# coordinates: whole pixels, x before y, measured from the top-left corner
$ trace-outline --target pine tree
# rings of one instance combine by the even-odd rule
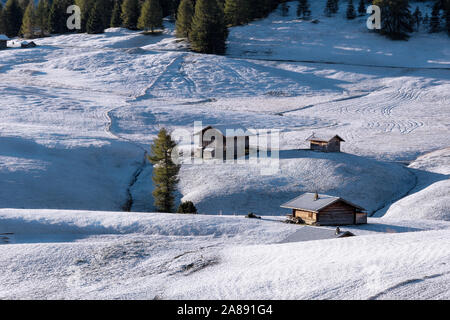
[[[423,22],[424,27],[425,25],[427,29],[429,27],[429,23],[430,19],[428,13],[426,13],[424,18],[423,19],[422,24]]]
[[[163,28],[163,24],[162,9],[160,5],[159,0],[146,0],[142,8],[140,16],[138,22],[138,28],[146,31],[150,30],[153,33],[156,28]]]
[[[176,24],[176,33],[177,37],[184,38],[189,38],[191,30],[192,21],[194,13],[194,8],[192,0],[182,0],[179,6],[177,15]]]
[[[175,148],[176,144],[171,137],[167,130],[163,128],[159,133],[151,148],[151,153],[148,159],[154,165],[153,170],[153,175],[152,179],[156,189],[153,191],[154,203],[155,206],[159,212],[173,212],[174,208],[174,194],[178,181],[178,174],[181,166],[175,164],[172,160],[172,152]]]
[[[353,2],[353,0],[349,0],[346,15],[347,19],[351,20],[356,18],[356,14]]]
[[[38,28],[40,36],[43,37],[48,34],[50,33],[49,28],[49,23],[50,5],[49,0],[40,0],[37,7],[36,12],[36,27]]]
[[[436,2],[433,7],[431,17],[429,23],[429,32],[431,33],[435,33],[440,31],[441,30],[440,11],[440,6],[439,2]]]
[[[193,202],[189,201],[185,202],[182,202],[179,206],[177,212],[177,213],[188,214],[197,214],[197,209],[194,204]]]
[[[20,35],[25,38],[29,38],[27,39],[33,38],[34,34],[34,31],[36,23],[34,2],[32,0],[28,5],[25,11],[22,21],[22,25],[20,31]]]
[[[103,19],[102,14],[101,6],[100,2],[97,2],[91,10],[86,26],[86,32],[89,34],[98,34],[103,33],[105,28]]]
[[[228,36],[228,30],[225,24],[223,11],[217,1],[211,0],[197,0],[195,8],[195,12],[192,24],[191,36],[190,37],[192,50],[196,52],[215,54],[224,54],[226,50],[226,40]]]
[[[358,8],[358,13],[361,17],[362,16],[366,14],[366,11],[365,0],[360,0]]]
[[[248,0],[226,0],[225,2],[224,11],[226,24],[230,26],[242,25],[250,21],[249,17],[248,15],[250,11],[249,2]]]
[[[334,12],[334,0],[327,0],[326,7],[325,5],[324,13],[327,17],[331,17],[331,16]]]
[[[3,11],[4,29],[6,35],[11,38],[15,37],[19,34],[22,23],[22,11],[17,0],[8,0],[5,5]]]
[[[121,0],[116,0],[114,4],[110,25],[110,27],[121,27],[122,23],[121,14],[121,8],[122,4]]]
[[[332,3],[332,13],[334,14],[338,12],[339,10],[339,0],[333,0]]]
[[[414,21],[416,26],[416,29],[419,30],[421,22],[422,22],[422,14],[418,6],[417,5],[415,12],[413,14]]]
[[[124,0],[122,6],[122,10],[121,17],[123,22],[123,26],[127,28],[132,30],[136,30],[137,29],[137,25],[140,13],[139,8],[139,4],[138,0]]]
[[[446,0],[446,2],[444,10],[445,15],[446,27],[445,26],[448,35],[450,36],[450,0]]]
[[[5,29],[4,16],[3,6],[1,2],[0,3],[0,34],[4,34],[6,33]]]
[[[51,33],[59,33],[59,34],[68,32],[67,25],[67,12],[66,14],[67,6],[67,2],[63,0],[53,0],[49,15],[49,29]]]
[[[298,3],[297,12],[297,16],[300,18],[307,19],[310,17],[311,13],[309,6],[308,0],[299,0]]]
[[[382,11],[381,20],[382,26],[381,33],[395,40],[404,40],[408,38],[408,33],[413,32],[413,21],[411,13],[409,8],[409,4],[408,0],[374,0],[374,5],[378,5]]]

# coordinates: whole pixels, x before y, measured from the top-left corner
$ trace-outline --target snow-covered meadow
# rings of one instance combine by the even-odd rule
[[[319,24],[295,19],[293,2],[287,18],[275,12],[266,19],[231,29],[227,56],[196,55],[173,36],[173,25],[167,22],[165,33],[151,37],[123,29],[108,29],[104,35],[64,35],[35,40],[39,47],[31,49],[11,48],[0,53],[0,209],[0,227],[0,233],[14,232],[13,244],[0,246],[0,298],[429,298],[448,298],[450,243],[450,168],[449,130],[450,122],[450,40],[446,34],[415,33],[408,42],[392,42],[365,29],[365,17],[349,22],[340,14],[332,19],[322,16],[322,5],[314,1],[312,11]],[[149,213],[125,213],[121,210],[153,212],[151,168],[144,155],[160,127],[193,130],[195,121],[224,125],[240,124],[248,128],[280,130],[280,168],[274,175],[261,175],[261,165],[208,162],[182,165],[178,199],[193,200],[203,215],[188,217]],[[315,191],[344,197],[365,207],[374,217],[367,226],[349,228],[358,238],[278,244],[301,227],[279,223],[286,211],[278,206],[304,191]],[[323,154],[307,151],[306,139],[311,133],[338,134],[346,140],[341,154]],[[252,211],[265,217],[259,222],[238,216]]]

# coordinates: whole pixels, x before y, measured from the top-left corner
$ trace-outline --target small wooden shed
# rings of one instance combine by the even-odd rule
[[[210,126],[205,127],[193,135],[199,137],[195,152],[195,156],[199,158],[210,159],[214,158],[231,159],[246,155],[249,153],[250,143],[250,138],[253,134],[245,128],[238,125]]]
[[[300,196],[280,206],[283,208],[287,208],[292,210],[292,217],[297,219],[306,224],[312,225],[325,226],[354,225],[367,223],[367,214],[363,208],[339,197],[336,197],[322,194],[312,193],[305,193]]]
[[[0,34],[0,50],[8,48],[7,47],[7,42],[9,39],[6,35]]]
[[[308,139],[306,140],[310,142],[310,149],[315,151],[328,152],[340,152],[340,146],[341,142],[345,142],[346,141],[339,136],[337,135],[332,136],[318,135],[317,135],[313,133],[310,137],[306,138]]]

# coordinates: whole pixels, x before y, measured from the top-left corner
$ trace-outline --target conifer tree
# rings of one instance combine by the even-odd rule
[[[327,0],[326,5],[324,10],[324,14],[328,17],[332,17],[331,16],[334,12],[334,1],[332,0]]]
[[[310,17],[311,13],[309,6],[308,0],[299,0],[298,3],[297,12],[297,16],[300,18],[306,19]]]
[[[8,0],[5,5],[3,12],[4,29],[6,35],[11,38],[18,35],[22,24],[22,11],[17,0]]]
[[[333,0],[332,3],[332,13],[334,14],[338,12],[339,10],[339,0]]]
[[[36,12],[36,27],[38,28],[40,36],[42,37],[50,33],[49,28],[49,23],[50,5],[49,0],[40,0],[37,7]]]
[[[175,164],[172,160],[172,152],[175,148],[176,144],[171,137],[167,130],[163,128],[160,131],[151,148],[151,153],[148,159],[154,165],[153,170],[153,175],[152,179],[156,189],[153,191],[154,205],[159,212],[173,212],[174,208],[174,194],[178,181],[178,174],[181,166]]]
[[[0,3],[0,34],[5,34],[4,15],[3,17],[3,6],[1,2]]]
[[[86,32],[89,34],[98,34],[103,33],[105,28],[102,13],[101,7],[102,7],[100,2],[96,2],[94,6],[91,10],[86,26]]]
[[[356,18],[356,14],[353,2],[353,0],[349,0],[346,15],[347,19],[351,20]]]
[[[423,22],[423,25],[427,28],[429,27],[429,23],[430,19],[428,13],[426,13],[424,18],[423,19],[422,24]]]
[[[142,8],[140,16],[138,22],[138,28],[146,31],[150,30],[153,33],[156,28],[163,28],[163,24],[162,9],[160,5],[159,0],[146,0]]]
[[[137,29],[137,25],[140,13],[139,8],[140,8],[138,0],[124,0],[122,6],[122,10],[121,17],[123,24],[123,26],[127,28],[132,30],[136,30]]]
[[[110,25],[110,27],[121,27],[122,23],[121,14],[121,8],[122,4],[121,0],[116,0],[114,4]]]
[[[408,0],[374,0],[374,5],[378,5],[382,9],[381,22],[382,26],[381,33],[395,40],[403,40],[408,38],[408,33],[413,32],[413,21],[411,13],[409,8],[409,4]]]
[[[358,8],[358,13],[361,17],[362,16],[366,14],[366,11],[365,0],[360,0]]]
[[[194,8],[192,0],[182,0],[180,3],[177,14],[176,25],[176,33],[177,37],[184,38],[189,38],[191,30],[192,21],[194,13]]]
[[[232,26],[241,25],[246,23],[250,21],[249,15],[250,11],[249,0],[226,0],[224,8],[225,20],[226,24]]]
[[[22,21],[22,25],[20,31],[20,35],[25,38],[33,38],[34,34],[34,30],[36,25],[35,22],[36,21],[35,14],[35,9],[34,2],[30,1],[25,11]]]
[[[421,22],[422,22],[422,14],[418,6],[417,5],[415,12],[413,14],[414,21],[416,26],[416,29],[419,30]]]
[[[191,42],[191,47],[193,51],[197,52],[213,54],[224,54],[226,50],[226,40],[228,36],[228,30],[225,24],[223,11],[217,1],[213,0],[196,0],[195,13],[193,18],[191,34],[190,38]]]
[[[53,0],[49,15],[49,29],[51,33],[64,33],[68,32],[67,25],[67,15],[66,11],[68,6],[67,7],[68,2],[61,0]]]
[[[431,33],[435,33],[440,31],[441,29],[440,10],[440,6],[441,8],[439,1],[437,1],[433,6],[431,17],[429,21],[429,32]]]
[[[178,208],[177,213],[186,214],[197,214],[197,209],[194,204],[194,203],[190,201],[186,201],[181,203]]]

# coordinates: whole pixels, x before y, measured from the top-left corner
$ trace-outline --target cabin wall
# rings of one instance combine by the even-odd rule
[[[335,138],[330,141],[327,146],[327,151],[330,152],[340,152],[340,142],[339,140]]]
[[[306,211],[300,210],[295,210],[294,208],[293,212],[293,216],[301,219],[307,224],[315,224],[317,220],[317,214],[313,212]]]
[[[316,142],[311,142],[310,144],[310,148],[311,150],[323,152],[327,152],[327,145],[326,143]]]
[[[330,225],[334,226],[341,225],[351,225],[356,223],[356,209],[353,207],[341,201],[339,201],[321,210],[318,215],[317,223],[320,225]]]
[[[367,213],[357,213],[356,216],[356,224],[367,224]]]

